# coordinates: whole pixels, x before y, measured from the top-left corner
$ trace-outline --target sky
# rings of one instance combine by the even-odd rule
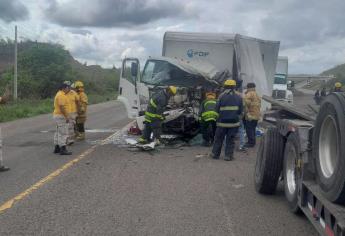
[[[18,34],[19,40],[35,40],[62,44],[76,59],[82,63],[101,65],[105,67],[120,66],[122,59],[126,57],[138,57],[141,61],[150,56],[161,56],[162,40],[165,31],[207,32],[236,33],[268,40],[280,40],[280,50],[279,55],[289,57],[289,73],[317,74],[336,65],[345,63],[345,0],[304,0],[188,0],[45,0],[0,0],[0,38],[14,38],[14,26],[18,25]]]

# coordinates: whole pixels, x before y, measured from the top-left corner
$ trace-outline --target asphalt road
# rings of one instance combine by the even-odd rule
[[[253,172],[256,155],[256,148],[246,153],[236,153],[236,161],[230,162],[206,158],[210,148],[193,147],[165,148],[151,153],[138,151],[111,143],[103,145],[93,146],[97,141],[106,138],[111,133],[88,133],[88,142],[79,143],[72,147],[75,154],[71,157],[62,157],[51,154],[53,124],[49,116],[41,116],[36,118],[1,124],[5,134],[5,161],[13,170],[0,174],[0,205],[23,191],[64,164],[77,157],[84,151],[92,149],[92,152],[76,163],[19,200],[10,208],[0,213],[0,235],[316,235],[316,232],[305,217],[295,215],[289,212],[281,185],[276,195],[270,196],[263,196],[256,193],[253,184]],[[88,129],[118,129],[128,123],[124,110],[116,101],[91,107]]]

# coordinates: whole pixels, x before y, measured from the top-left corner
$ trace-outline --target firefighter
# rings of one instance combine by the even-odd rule
[[[245,121],[244,123],[248,140],[248,141],[245,145],[246,148],[251,148],[255,146],[256,144],[256,129],[258,122],[259,118],[260,120],[261,99],[256,92],[255,89],[256,86],[255,83],[248,83],[247,85],[247,89],[244,96],[245,117]]]
[[[216,111],[219,115],[216,123],[217,127],[215,135],[215,138],[211,155],[212,159],[218,159],[221,153],[222,145],[225,138],[225,155],[224,160],[231,161],[234,157],[235,140],[234,140],[239,128],[240,124],[240,116],[242,115],[243,107],[243,102],[241,97],[235,92],[236,86],[236,80],[229,79],[224,82],[224,87],[225,91],[219,96],[216,106]]]
[[[334,88],[334,92],[343,92],[342,89],[342,84],[340,82],[336,82]]]
[[[175,95],[178,89],[174,86],[168,86],[167,88],[158,92],[153,94],[149,102],[147,109],[145,113],[145,122],[144,120],[145,125],[142,136],[139,140],[139,143],[143,143],[142,144],[154,141],[158,144],[160,143],[160,136],[162,127],[162,122],[164,119],[163,114],[169,101],[170,97]],[[151,133],[153,133],[153,139],[151,139]]]
[[[88,102],[88,98],[84,90],[84,86],[82,82],[80,81],[76,81],[75,84],[76,92],[78,93],[79,97],[79,104],[78,113],[76,119],[76,139],[80,141],[83,140],[85,140],[85,124],[87,116],[86,117]]]
[[[213,144],[215,134],[216,126],[216,121],[218,117],[218,113],[215,111],[216,103],[216,94],[213,92],[206,92],[206,98],[201,104],[199,111],[201,131],[203,138],[203,146],[209,146]]]
[[[68,112],[68,101],[67,94],[70,90],[69,84],[63,83],[61,86],[54,99],[54,108],[53,117],[56,124],[56,131],[54,137],[54,141],[55,147],[54,152],[55,154],[66,155],[71,155],[72,153],[67,151],[66,147],[67,143],[68,135],[68,131],[70,119]]]
[[[68,114],[70,119],[68,131],[69,133],[68,141],[68,145],[70,145],[74,143],[76,135],[75,131],[76,129],[76,121],[77,113],[79,106],[79,96],[77,93],[77,92],[72,89],[71,88],[67,94],[66,93],[67,96],[69,105],[68,106]],[[69,81],[65,81],[64,83],[70,86],[71,86],[71,82]],[[73,85],[72,88],[74,87]]]

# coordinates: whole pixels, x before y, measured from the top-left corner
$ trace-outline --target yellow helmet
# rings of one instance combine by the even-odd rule
[[[80,87],[84,87],[83,83],[80,81],[76,81],[74,84],[75,88]]]
[[[336,82],[335,85],[336,88],[341,88],[342,86],[343,85],[339,82]]]
[[[231,79],[229,79],[224,82],[224,86],[236,86],[236,81]]]
[[[213,99],[217,98],[216,97],[216,94],[213,92],[206,92],[206,98]]]
[[[177,92],[177,88],[174,86],[169,86],[169,88],[168,86],[169,90],[172,94],[173,95],[175,95]]]

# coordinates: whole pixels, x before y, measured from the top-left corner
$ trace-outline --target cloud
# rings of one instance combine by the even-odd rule
[[[0,3],[0,19],[8,23],[14,21],[20,20],[24,20],[28,19],[29,15],[28,9],[26,7],[23,3],[17,0],[1,0]]]
[[[281,41],[280,54],[289,56],[290,62],[289,73],[318,73],[337,64],[345,63],[345,29],[342,24],[345,20],[345,0],[331,0],[327,1],[313,0],[306,1],[294,0],[245,0],[188,0],[98,0],[94,1],[78,0],[20,0],[30,12],[30,20],[18,24],[19,36],[40,41],[48,41],[63,44],[75,58],[82,62],[86,61],[90,64],[98,64],[108,67],[114,65],[119,66],[123,57],[133,56],[138,57],[142,61],[149,56],[157,56],[161,55],[163,36],[165,31],[210,32],[237,33],[263,39]],[[14,19],[15,14],[3,13],[5,7],[21,5],[19,0],[0,0],[0,18]],[[7,36],[12,37],[13,25],[0,20],[0,32],[3,37]]]
[[[75,34],[83,35],[92,34],[92,32],[88,30],[75,28],[71,28],[73,29],[69,29],[68,32]]]
[[[283,48],[298,47],[317,42],[321,43],[325,40],[328,40],[335,37],[345,37],[345,29],[343,26],[343,22],[345,22],[345,16],[344,12],[345,6],[345,1],[341,0],[323,1],[314,0],[308,1],[289,0],[285,1],[277,1],[273,4],[265,18],[261,21],[262,29],[262,33],[283,41]]]
[[[88,1],[87,5],[84,0],[79,0],[59,2],[52,0],[50,5],[46,10],[46,17],[53,22],[63,26],[76,27],[88,26],[91,27],[131,27],[139,25],[142,25],[161,19],[182,17],[187,18],[196,17],[196,12],[194,9],[194,4],[187,4],[183,1],[179,2],[166,0],[110,0]]]

